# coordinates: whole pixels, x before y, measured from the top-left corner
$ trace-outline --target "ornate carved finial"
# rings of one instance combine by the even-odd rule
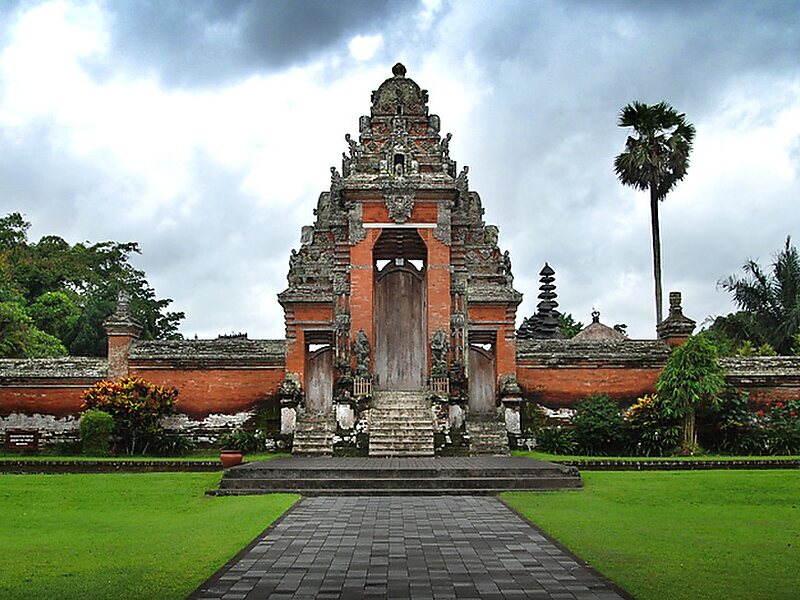
[[[104,321],[104,326],[109,336],[113,333],[129,333],[137,338],[142,329],[142,324],[133,315],[130,306],[131,295],[125,290],[119,290],[117,298],[117,304],[115,310]]]
[[[595,323],[599,323],[600,321],[600,312],[595,309],[591,312],[592,322]]]
[[[400,78],[405,77],[407,71],[405,66],[399,62],[393,66],[392,71],[393,75]]]

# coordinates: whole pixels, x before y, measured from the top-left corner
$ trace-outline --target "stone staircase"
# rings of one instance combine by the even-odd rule
[[[578,489],[582,488],[582,481],[577,468],[549,463],[523,457],[482,456],[441,458],[427,457],[290,457],[249,463],[226,469],[218,489],[206,492],[213,495],[243,495],[285,492],[309,495],[393,495],[402,494],[461,495],[494,494],[504,491],[536,491]]]
[[[298,415],[293,441],[292,452],[297,455],[312,456],[333,455],[333,437],[336,431],[336,425],[335,418],[332,412],[328,414],[320,414],[304,411]]]
[[[499,416],[490,414],[486,415],[469,414],[466,421],[466,428],[470,438],[470,455],[485,455],[506,456],[510,454],[507,431],[504,422]]]
[[[424,391],[376,391],[374,395],[369,413],[369,457],[380,457],[402,456],[409,457],[429,457],[434,455],[433,426],[433,417],[430,403]]]

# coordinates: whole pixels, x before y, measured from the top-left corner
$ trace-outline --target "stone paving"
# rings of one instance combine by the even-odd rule
[[[295,598],[344,599],[373,598],[510,599],[615,599],[628,597],[560,548],[494,497],[460,496],[451,497],[387,496],[322,496],[302,499],[293,509],[191,595],[190,600],[227,600]]]

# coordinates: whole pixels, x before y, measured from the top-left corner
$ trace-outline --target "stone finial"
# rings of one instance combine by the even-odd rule
[[[133,341],[139,338],[143,327],[141,323],[133,317],[130,307],[130,296],[127,291],[121,290],[118,295],[116,310],[104,320],[103,325],[108,337],[108,375],[112,380],[129,375],[128,360],[129,349]]]
[[[405,77],[407,71],[405,66],[399,62],[393,66],[392,71],[393,75],[400,78]]]
[[[141,332],[143,324],[133,317],[130,307],[130,294],[124,290],[120,290],[118,294],[116,309],[103,322],[104,327],[108,335],[121,335],[128,334],[132,337],[137,338]]]
[[[595,323],[600,323],[600,312],[595,309],[591,312],[592,322]]]
[[[670,292],[669,297],[670,306],[668,316],[657,327],[658,338],[667,342],[672,348],[681,345],[693,332],[696,326],[696,322],[683,314],[681,303],[681,292]]]

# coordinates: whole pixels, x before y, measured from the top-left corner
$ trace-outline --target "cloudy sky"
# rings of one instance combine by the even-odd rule
[[[696,124],[697,136],[689,175],[661,205],[664,289],[683,291],[685,313],[698,321],[734,310],[717,280],[739,271],[748,257],[767,264],[789,234],[800,239],[800,3],[760,1],[459,2],[190,0],[24,1],[0,5],[0,212],[21,211],[32,222],[31,239],[52,233],[71,241],[138,240],[143,253],[134,259],[158,292],[188,314],[181,331],[188,336],[247,331],[251,337],[283,337],[282,313],[275,297],[284,287],[290,249],[299,245],[300,226],[311,223],[318,194],[329,186],[329,166],[339,166],[346,133],[358,133],[358,116],[369,112],[370,96],[398,60],[430,95],[430,111],[441,116],[443,132],[453,132],[451,156],[470,169],[470,186],[482,195],[488,222],[500,226],[500,247],[511,251],[517,288],[526,295],[519,318],[535,311],[539,271],[546,260],[556,271],[560,308],[586,323],[594,306],[607,324],[626,322],[633,338],[655,336],[648,203],[645,194],[619,185],[611,166],[627,135],[615,122],[621,107],[632,100],[669,102]]]

